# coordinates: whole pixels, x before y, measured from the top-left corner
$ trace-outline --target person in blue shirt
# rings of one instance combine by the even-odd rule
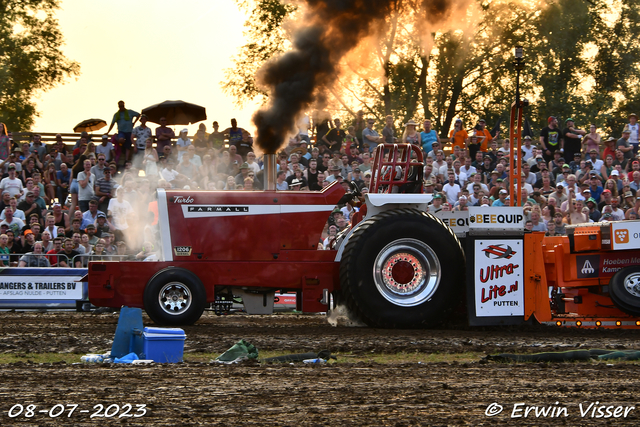
[[[600,184],[601,182],[596,171],[591,171],[589,175],[588,181],[584,181],[589,184],[589,189],[591,193],[591,197],[598,203],[600,202],[600,198],[603,192],[603,188]]]
[[[423,123],[424,130],[420,133],[421,142],[424,154],[427,154],[433,150],[432,145],[434,141],[440,143],[440,139],[436,131],[431,128],[431,120],[427,119]]]
[[[492,206],[499,206],[501,207],[510,205],[506,199],[509,192],[505,189],[501,189],[499,192],[499,198],[492,203]]]
[[[118,110],[114,115],[107,133],[108,135],[110,133],[114,125],[117,124],[118,132],[118,140],[124,140],[122,147],[126,154],[126,160],[130,161],[133,152],[132,147],[132,139],[131,139],[133,128],[140,116],[138,112],[131,110],[125,108],[125,104],[122,100],[118,102]]]

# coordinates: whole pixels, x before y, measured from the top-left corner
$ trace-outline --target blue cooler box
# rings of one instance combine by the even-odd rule
[[[142,359],[152,360],[158,363],[173,363],[182,362],[183,358],[184,344],[186,336],[183,330],[178,328],[169,328],[145,327],[143,331],[143,350]]]

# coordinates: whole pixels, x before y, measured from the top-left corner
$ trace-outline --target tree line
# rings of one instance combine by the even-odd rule
[[[48,90],[61,83],[68,77],[79,75],[80,67],[78,63],[65,57],[61,50],[63,39],[55,14],[59,6],[59,0],[1,0],[0,5],[0,121],[13,131],[26,130],[30,129],[38,113],[34,98],[37,93]]]
[[[524,47],[526,64],[520,79],[521,96],[531,102],[525,114],[535,131],[547,126],[547,117],[574,118],[579,128],[587,129],[590,123],[596,124],[602,133],[619,136],[630,112],[640,112],[639,69],[640,3],[635,0],[531,0],[516,2],[505,0],[472,0],[467,10],[458,11],[458,16],[439,27],[417,20],[421,0],[397,0],[382,29],[377,27],[374,34],[340,64],[341,72],[327,96],[335,116],[347,118],[360,109],[379,120],[392,113],[398,124],[429,117],[441,136],[447,136],[455,119],[459,117],[471,128],[478,118],[484,118],[490,126],[500,120],[507,123],[511,104],[515,97],[514,47],[520,45]],[[295,22],[301,15],[300,5],[279,0],[235,0],[249,15],[245,28],[246,42],[233,59],[235,65],[227,70],[223,89],[241,105],[246,101],[260,99],[266,102],[269,95],[256,78],[262,65],[291,47],[292,30],[287,21]]]

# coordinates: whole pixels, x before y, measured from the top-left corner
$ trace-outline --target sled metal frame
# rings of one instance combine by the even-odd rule
[[[569,236],[545,237],[541,231],[524,235],[525,255],[525,319],[533,317],[542,324],[560,327],[595,328],[604,329],[640,329],[640,318],[626,314],[616,307],[608,294],[609,277],[601,277],[585,279],[577,279],[575,272],[577,268],[576,257],[584,255],[601,255],[615,251],[607,250],[581,252],[579,246],[572,251]],[[583,227],[586,233],[589,228],[595,234],[595,227]],[[563,311],[558,309],[557,303],[564,307]],[[550,295],[557,294],[555,298]]]

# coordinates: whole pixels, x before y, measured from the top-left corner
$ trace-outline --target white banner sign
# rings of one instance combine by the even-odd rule
[[[521,240],[475,240],[475,261],[474,272],[476,317],[499,316],[524,316],[523,274],[524,269],[523,262],[523,245]]]
[[[432,214],[442,220],[445,224],[453,230],[456,235],[464,237],[469,230],[469,212],[465,211],[457,212],[443,211]]]
[[[469,227],[472,229],[490,229],[503,230],[508,229],[519,230],[523,231],[525,225],[523,211],[522,207],[469,207]]]
[[[0,275],[0,299],[9,300],[78,300],[82,299],[82,294],[83,286],[82,282],[76,282],[83,276],[22,276]]]
[[[625,221],[621,222],[611,222],[612,246],[614,250],[640,249],[640,221]]]

